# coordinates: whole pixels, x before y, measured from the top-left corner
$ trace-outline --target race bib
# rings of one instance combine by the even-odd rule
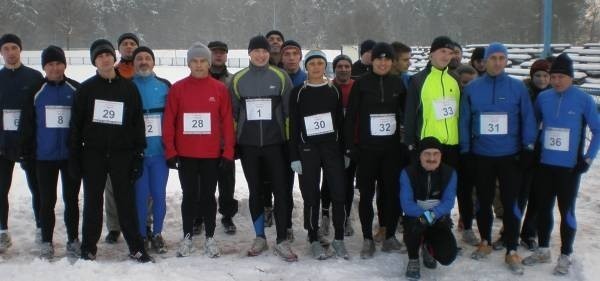
[[[457,111],[457,105],[456,100],[451,98],[446,98],[448,99],[440,99],[433,102],[435,112],[437,120],[441,120],[453,117],[456,115]]]
[[[20,110],[4,109],[3,112],[3,129],[6,131],[17,131],[19,127],[20,114],[21,112]]]
[[[183,116],[184,127],[183,134],[211,134],[211,117],[210,113],[184,113]]]
[[[559,128],[549,127],[545,129],[544,144],[544,148],[550,150],[561,151],[565,151],[563,152],[569,151],[570,135],[570,129],[566,128]]]
[[[49,106],[45,106],[45,112],[46,128],[69,128],[69,124],[71,115],[71,106],[53,106],[47,105]]]
[[[480,115],[480,135],[506,135],[507,131],[508,117],[506,113],[484,113]]]
[[[124,107],[123,102],[118,102],[102,100],[96,99],[94,106],[93,122],[100,123],[118,125],[123,125],[123,111]]]
[[[246,99],[247,120],[251,121],[258,120],[272,120],[272,114],[271,99]]]
[[[145,133],[146,137],[162,136],[161,118],[161,114],[152,114],[150,115],[144,115],[145,129]]]
[[[307,136],[321,135],[334,132],[334,130],[331,113],[326,113],[318,114],[305,117],[304,118],[305,125]]]
[[[371,136],[389,136],[394,134],[396,130],[396,121],[395,114],[370,114],[370,118]]]

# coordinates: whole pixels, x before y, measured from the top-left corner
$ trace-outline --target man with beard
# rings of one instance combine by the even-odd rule
[[[134,66],[136,71],[133,80],[139,91],[142,101],[144,116],[147,147],[144,152],[142,176],[135,183],[136,200],[139,234],[143,237],[146,246],[150,246],[158,253],[163,253],[167,251],[165,242],[161,234],[166,211],[166,187],[169,170],[167,166],[162,139],[162,120],[167,94],[171,85],[167,80],[157,77],[153,71],[155,60],[153,51],[149,47],[142,46],[133,51]],[[146,225],[149,208],[153,219],[152,233],[147,233]],[[147,203],[151,197],[152,204]]]

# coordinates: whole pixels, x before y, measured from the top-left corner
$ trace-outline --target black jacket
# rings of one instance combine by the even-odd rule
[[[97,74],[84,82],[76,93],[71,115],[71,125],[70,144],[71,154],[76,154],[85,149],[93,149],[108,153],[130,151],[141,154],[146,146],[145,127],[143,116],[143,109],[140,95],[134,83],[117,75],[115,79],[105,79]],[[93,120],[95,104],[97,100],[123,103],[123,114],[121,125],[115,124],[101,123]]]
[[[44,79],[40,72],[26,66],[22,65],[16,69],[1,68],[0,73],[0,111],[0,125],[2,128],[0,131],[0,154],[9,159],[14,161],[18,160],[21,155],[21,151],[20,134],[18,130],[5,130],[4,123],[4,110],[22,110],[24,103],[34,95],[38,91],[42,84]]]
[[[406,90],[400,76],[390,74],[382,76],[370,72],[354,83],[350,94],[348,107],[344,124],[344,142],[347,149],[352,149],[354,145],[356,124],[358,124],[358,143],[361,147],[366,146],[372,146],[391,145],[396,146],[400,145],[400,128],[402,124],[406,95]],[[395,114],[396,128],[392,135],[386,136],[373,136],[371,133],[371,125],[370,123],[372,114]],[[389,130],[389,127],[379,129]],[[380,128],[373,128],[374,131]]]
[[[352,66],[351,73],[351,78],[355,80],[357,80],[363,76],[371,72],[371,65],[369,65],[363,64],[361,60],[357,60]]]
[[[337,87],[332,84],[327,84],[319,86],[308,85],[305,83],[292,89],[289,109],[290,113],[289,117],[290,123],[290,154],[291,160],[299,160],[299,154],[298,149],[302,144],[330,142],[336,143],[341,140],[341,129],[343,125],[343,108],[341,98],[341,92]],[[321,134],[307,135],[305,117],[311,116],[326,113],[330,113],[333,131]],[[315,121],[307,125],[324,128],[326,121]]]

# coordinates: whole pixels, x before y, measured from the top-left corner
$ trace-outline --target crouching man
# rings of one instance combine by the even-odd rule
[[[404,239],[408,252],[409,259],[405,276],[410,280],[416,280],[420,279],[419,250],[421,249],[423,264],[428,268],[436,268],[437,262],[447,266],[455,260],[457,253],[456,241],[451,231],[451,221],[450,214],[455,202],[457,176],[455,170],[446,164],[442,164],[442,145],[435,137],[427,137],[420,141],[419,150],[419,163],[413,163],[402,171],[400,177],[400,203],[405,213],[404,222]]]

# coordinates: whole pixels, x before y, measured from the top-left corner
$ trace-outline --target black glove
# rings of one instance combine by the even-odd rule
[[[234,160],[241,159],[241,151],[240,146],[236,144],[234,148]]]
[[[130,176],[132,181],[134,182],[139,179],[142,175],[143,171],[143,160],[144,158],[143,153],[135,152],[132,161],[132,166]]]
[[[533,150],[524,149],[520,152],[519,159],[520,165],[522,170],[530,170],[534,165],[535,159],[535,155]]]
[[[224,157],[221,157],[219,164],[219,169],[225,171],[232,171],[234,168],[235,163],[234,160],[231,160]]]
[[[20,165],[23,170],[28,171],[33,168],[35,164],[35,160],[32,157],[28,156],[21,156],[20,158],[19,156],[19,161]]]
[[[179,167],[179,157],[178,159],[177,155],[166,160],[167,166],[171,169],[178,169]]]
[[[577,163],[576,164],[573,169],[575,173],[581,174],[585,173],[589,170],[590,166],[591,165],[587,163],[583,157],[578,157]]]
[[[416,163],[416,164],[420,164],[418,152],[416,145],[408,145],[407,148],[409,160],[409,164]]]
[[[358,163],[359,161],[359,153],[357,148],[349,148],[345,151],[344,155],[349,158],[355,163]]]

